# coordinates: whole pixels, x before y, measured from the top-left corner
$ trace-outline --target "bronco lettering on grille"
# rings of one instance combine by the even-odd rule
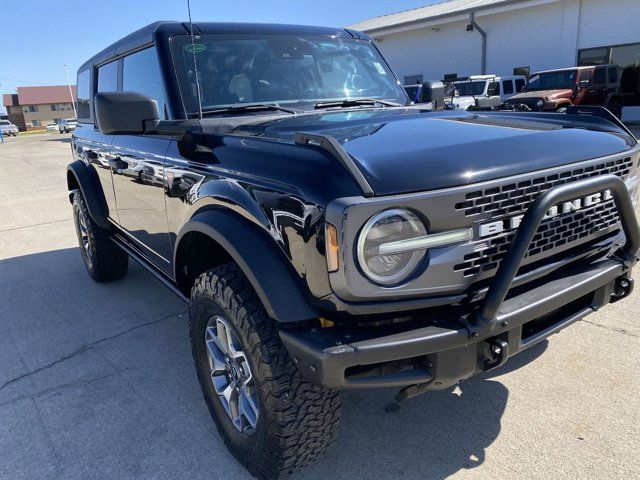
[[[543,218],[547,219],[580,210],[609,200],[613,197],[609,190],[604,191],[591,194],[582,198],[575,199],[552,207]],[[520,215],[480,225],[479,230],[479,237],[483,238],[496,235],[500,233],[518,228],[524,216],[525,215]]]

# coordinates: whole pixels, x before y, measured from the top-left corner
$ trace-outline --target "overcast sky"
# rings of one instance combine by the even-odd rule
[[[66,84],[64,64],[68,64],[73,84],[77,68],[88,58],[119,38],[155,20],[187,20],[186,0],[1,0],[0,13],[0,93],[13,93],[17,86]],[[207,0],[190,0],[193,20],[215,21],[289,23],[340,27],[371,17],[436,3],[435,0]]]

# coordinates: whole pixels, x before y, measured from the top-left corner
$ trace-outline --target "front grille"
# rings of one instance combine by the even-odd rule
[[[550,250],[557,249],[580,239],[595,238],[616,225],[620,221],[613,199],[585,210],[547,220],[542,222],[527,251],[525,258],[540,256]],[[454,266],[454,270],[461,273],[466,277],[496,269],[506,254],[511,244],[515,234],[515,230],[506,234],[488,239],[489,248],[469,254],[464,257],[464,262]]]
[[[555,186],[578,180],[600,175],[613,174],[625,179],[633,167],[632,158],[623,158],[594,165],[574,169],[522,181],[470,192],[465,197],[465,201],[455,205],[456,210],[461,211],[468,217],[483,214],[482,223],[523,214],[539,194]],[[524,258],[534,260],[553,254],[554,250],[570,248],[573,243],[582,243],[599,237],[612,230],[619,222],[619,216],[613,199],[587,208],[542,221]],[[467,277],[497,269],[508,250],[515,234],[515,229],[483,240],[479,245],[478,251],[465,255],[464,261],[454,266],[454,270]]]
[[[497,219],[503,216],[524,213],[535,198],[541,193],[555,186],[591,177],[609,174],[613,174],[625,179],[634,165],[631,157],[614,160],[600,164],[565,171],[518,182],[467,193],[464,201],[456,204],[454,209],[464,211],[464,215],[468,217],[483,213],[491,213],[490,219]]]
[[[537,104],[540,100],[544,100],[540,97],[535,98],[533,97],[526,97],[528,98],[516,99],[516,98],[508,100],[506,103],[513,106],[514,105],[522,104],[526,105],[533,110],[539,110],[540,108]]]

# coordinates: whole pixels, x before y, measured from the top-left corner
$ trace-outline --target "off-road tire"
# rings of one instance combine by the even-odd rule
[[[102,283],[119,279],[126,275],[128,268],[128,255],[110,239],[110,231],[100,227],[94,222],[89,213],[84,199],[79,190],[73,194],[73,213],[75,226],[82,258],[87,271],[93,280]],[[84,216],[89,243],[90,257],[84,246],[80,226],[80,216]]]
[[[198,376],[205,400],[219,432],[230,451],[253,475],[263,479],[281,478],[321,457],[337,436],[340,414],[340,392],[309,383],[303,379],[280,339],[277,322],[268,317],[257,295],[236,263],[229,263],[204,273],[197,278],[192,288],[189,312],[192,350]],[[232,328],[246,354],[258,392],[259,415],[255,430],[249,436],[235,428],[215,391],[210,375],[210,367],[206,355],[205,332],[208,320],[217,315],[222,316]]]

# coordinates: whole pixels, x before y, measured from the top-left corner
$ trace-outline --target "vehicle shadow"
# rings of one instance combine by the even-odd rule
[[[135,454],[125,456],[118,446],[125,440],[145,452],[145,465],[159,465],[145,472],[155,478],[173,472],[178,479],[186,470],[192,478],[223,478],[210,475],[212,471],[230,479],[249,478],[244,470],[226,450],[209,417],[193,371],[184,304],[141,267],[131,261],[129,274],[122,280],[102,285],[89,280],[76,247],[0,260],[0,305],[0,386],[0,405],[10,405],[26,423],[13,431],[8,427],[7,438],[38,438],[43,429],[50,431],[55,448],[67,459],[65,467],[87,477],[86,464],[95,469],[109,468],[116,477],[129,477],[138,460]],[[499,435],[509,392],[497,377],[532,362],[546,350],[546,341],[510,359],[502,368],[480,375],[452,389],[429,393],[396,405],[392,398],[396,390],[350,391],[344,393],[340,436],[327,455],[294,477],[309,479],[378,477],[387,478],[443,479],[460,470],[472,469],[484,463],[485,451]],[[40,419],[19,408],[24,397],[35,398],[50,414]],[[38,464],[26,450],[13,452],[27,472]],[[92,405],[106,395],[110,399],[108,404],[101,404],[100,417]],[[156,448],[160,445],[172,445],[172,449]],[[67,438],[78,439],[69,445]]]
[[[501,418],[505,410],[509,394],[508,389],[496,378],[524,366],[541,356],[549,344],[546,340],[512,358],[500,368],[477,376],[453,388],[437,392],[431,392],[398,404],[392,401],[396,390],[373,391],[352,391],[344,393],[340,436],[328,455],[296,478],[326,478],[336,471],[342,472],[340,478],[361,478],[363,474],[384,478],[444,479],[461,470],[472,469],[481,465],[485,459],[485,451],[500,434]]]
[[[70,143],[71,141],[70,137],[66,136],[68,137],[55,138],[49,139],[44,140],[50,142],[55,142]]]

